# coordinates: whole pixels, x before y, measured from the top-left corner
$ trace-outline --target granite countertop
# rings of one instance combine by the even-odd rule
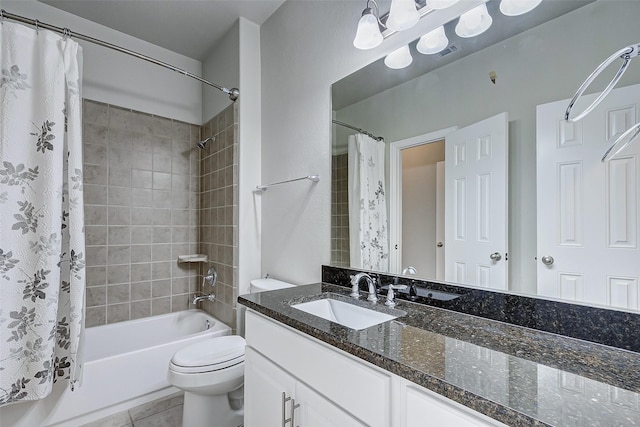
[[[640,354],[628,351],[429,306],[399,300],[395,309],[405,311],[406,315],[363,330],[354,330],[289,307],[293,304],[323,298],[330,292],[334,297],[367,307],[373,306],[362,297],[357,301],[348,297],[349,288],[323,283],[239,296],[239,303],[280,322],[393,373],[416,383],[508,425],[521,426],[640,426]],[[389,311],[382,297],[374,308],[380,311]]]

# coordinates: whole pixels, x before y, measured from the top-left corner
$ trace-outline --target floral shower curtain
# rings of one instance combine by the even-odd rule
[[[48,31],[33,29],[20,24],[1,21],[0,26],[0,265],[0,405],[43,398],[51,392],[54,382],[71,383],[72,390],[80,372],[78,360],[84,317],[85,263],[82,171],[80,72],[80,48],[76,42]]]
[[[350,261],[351,267],[386,272],[389,266],[389,255],[387,210],[385,190],[385,145],[383,141],[376,141],[368,136],[361,134],[349,135],[348,146],[348,181],[350,252]]]

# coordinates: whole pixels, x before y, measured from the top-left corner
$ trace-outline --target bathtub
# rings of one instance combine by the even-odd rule
[[[201,340],[231,334],[230,328],[215,318],[200,310],[189,310],[164,315],[94,327],[86,328],[83,378],[81,386],[72,392],[66,387],[56,391],[42,401],[16,404],[1,409],[0,420],[16,426],[77,426],[180,391],[167,383],[167,368],[172,355],[179,349]]]

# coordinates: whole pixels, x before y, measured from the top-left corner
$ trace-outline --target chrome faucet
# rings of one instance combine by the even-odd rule
[[[403,290],[407,288],[407,285],[397,285],[389,284],[388,286],[388,290],[386,299],[385,304],[386,306],[393,307],[396,305],[394,289],[397,290]]]
[[[367,301],[376,302],[378,301],[377,292],[377,288],[376,279],[371,277],[369,274],[362,272],[351,277],[352,292],[351,292],[350,296],[354,298],[360,298],[360,290],[359,285],[360,281],[364,278],[368,285],[368,294]]]
[[[195,305],[199,302],[205,300],[209,300],[207,301],[214,302],[215,300],[215,295],[213,294],[210,294],[206,295],[199,295],[201,296],[194,295],[194,300],[193,298],[192,304]]]

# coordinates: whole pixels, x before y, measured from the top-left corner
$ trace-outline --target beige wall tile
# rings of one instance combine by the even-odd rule
[[[188,308],[189,292],[192,285],[190,277],[197,281],[197,266],[179,267],[176,261],[178,255],[197,252],[199,235],[195,227],[199,220],[199,211],[188,209],[190,205],[197,207],[193,200],[198,200],[200,152],[192,142],[200,136],[200,127],[114,106],[88,101],[84,101],[85,216],[87,248],[87,324],[91,326],[147,316]]]

